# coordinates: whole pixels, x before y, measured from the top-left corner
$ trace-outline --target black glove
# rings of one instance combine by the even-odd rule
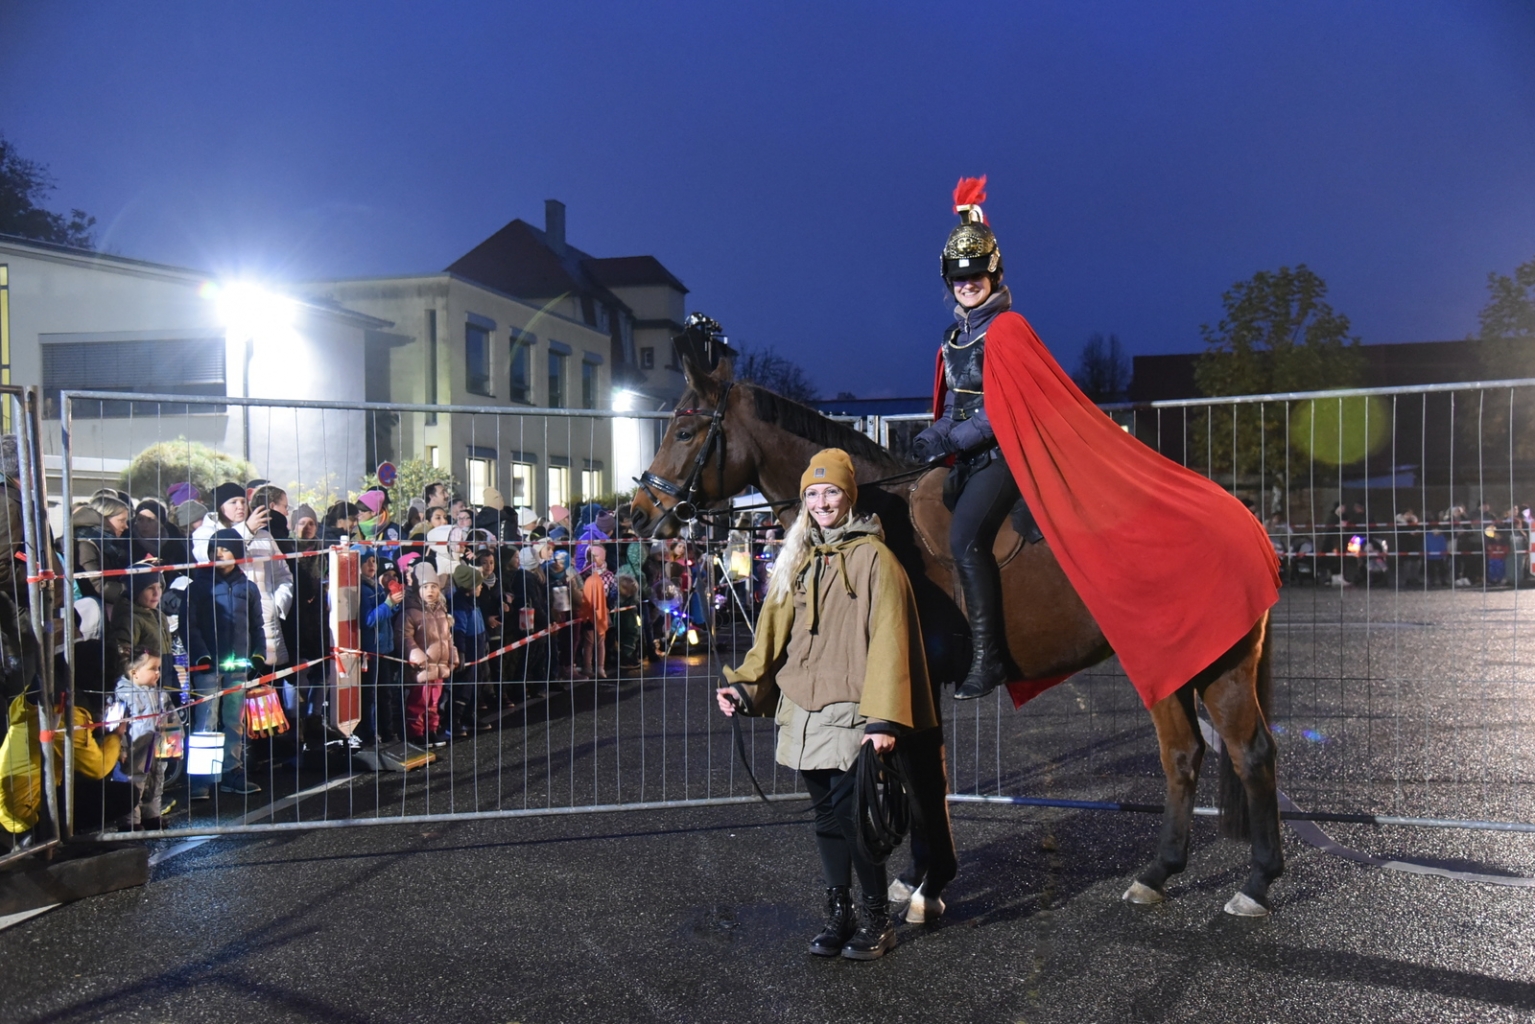
[[[264,658],[252,658],[249,669],[247,671],[247,681],[253,681],[267,674],[268,672],[268,667]]]
[[[925,463],[932,462],[947,456],[953,449],[949,442],[948,435],[930,427],[918,435],[912,443],[912,456],[915,461]]]

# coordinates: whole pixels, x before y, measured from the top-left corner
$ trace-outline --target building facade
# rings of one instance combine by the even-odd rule
[[[11,384],[42,384],[45,396],[45,463],[53,496],[58,496],[62,465],[61,390],[89,390],[213,397],[242,397],[360,402],[365,398],[361,367],[372,335],[391,327],[386,321],[332,306],[239,285],[223,285],[199,271],[8,237],[0,237],[4,362]],[[363,433],[362,413],[253,409],[221,404],[104,402],[75,403],[71,437],[76,492],[117,485],[131,458],[153,443],[184,438],[248,459],[262,476],[290,488],[307,489],[327,477],[334,486],[356,488],[367,469],[362,448],[328,441]]]
[[[366,359],[366,400],[383,403],[485,407],[486,414],[404,412],[379,417],[370,427],[372,461],[419,459],[451,469],[468,501],[481,503],[486,486],[498,489],[507,503],[545,511],[551,506],[613,493],[611,426],[607,420],[553,417],[533,410],[610,410],[612,385],[610,334],[567,315],[570,306],[537,306],[447,271],[428,275],[310,283],[305,289],[313,296],[393,323],[392,330],[370,335]]]

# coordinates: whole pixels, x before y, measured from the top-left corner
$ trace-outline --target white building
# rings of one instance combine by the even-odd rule
[[[202,396],[363,402],[368,339],[392,326],[386,321],[319,302],[278,295],[244,285],[218,282],[204,272],[0,235],[0,340],[5,343],[0,359],[10,384],[41,383],[46,392],[44,449],[52,496],[58,497],[62,447],[59,391],[86,390]],[[116,483],[132,456],[154,442],[186,438],[250,460],[259,474],[294,491],[326,489],[339,494],[358,487],[365,471],[364,418],[360,412],[242,408],[228,404],[75,403],[71,437],[76,495]]]

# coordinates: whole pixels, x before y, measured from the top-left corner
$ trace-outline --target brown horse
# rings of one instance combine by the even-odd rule
[[[918,531],[913,520],[914,471],[864,435],[760,387],[733,380],[731,359],[709,360],[707,346],[687,343],[686,336],[677,342],[688,384],[649,472],[642,477],[631,508],[635,530],[643,535],[672,536],[694,508],[720,506],[749,486],[756,486],[787,522],[797,503],[799,478],[813,453],[825,447],[842,447],[852,457],[860,480],[858,509],[879,514],[890,547],[904,565],[916,591],[933,685],[960,680],[967,670],[970,647],[946,549],[923,538],[946,537],[947,524]],[[1269,912],[1268,887],[1283,871],[1273,742],[1265,716],[1271,689],[1269,620],[1266,614],[1226,654],[1151,709],[1168,786],[1158,853],[1123,896],[1133,903],[1159,902],[1168,877],[1186,867],[1197,777],[1205,750],[1194,698],[1201,699],[1222,742],[1220,799],[1222,833],[1251,841],[1250,878],[1224,908],[1231,914],[1259,917]],[[1108,643],[1045,543],[1024,544],[1002,568],[1009,651],[1026,679],[1046,679],[1088,668],[1113,654]],[[928,872],[928,896],[954,877],[952,845],[942,793],[921,785],[913,796],[913,855]],[[917,773],[943,773],[941,735],[915,752]]]

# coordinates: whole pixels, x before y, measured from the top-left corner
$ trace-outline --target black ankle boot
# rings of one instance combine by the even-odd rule
[[[955,699],[967,700],[983,696],[1010,679],[1010,660],[1003,640],[1006,628],[1001,606],[1000,572],[989,550],[956,560],[956,572],[965,598],[966,612],[972,634],[972,661],[967,677],[955,688]]]
[[[863,893],[862,898],[862,911],[860,928],[842,947],[841,954],[844,958],[859,960],[877,959],[896,946],[897,941],[895,928],[889,910],[888,899],[884,893]]]
[[[827,888],[827,926],[810,942],[809,951],[814,955],[831,957],[839,954],[849,939],[856,931],[857,923],[849,886],[839,886]]]

